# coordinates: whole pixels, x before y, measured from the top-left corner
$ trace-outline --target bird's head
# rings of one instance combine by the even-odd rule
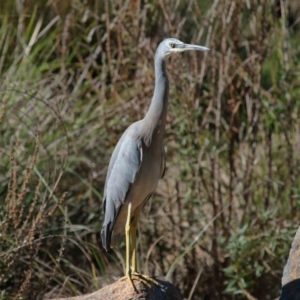
[[[210,49],[209,48],[202,46],[194,45],[190,44],[186,44],[177,39],[173,38],[167,38],[160,43],[157,49],[156,54],[164,58],[173,53],[182,52],[190,50],[203,51],[207,51]]]

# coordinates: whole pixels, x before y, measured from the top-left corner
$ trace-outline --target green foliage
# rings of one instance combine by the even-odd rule
[[[190,53],[171,57],[167,64],[170,82],[170,100],[166,131],[167,171],[154,196],[145,208],[140,224],[139,251],[139,268],[151,275],[168,275],[187,299],[272,299],[279,295],[281,274],[299,218],[300,178],[299,143],[300,49],[298,44],[299,28],[291,21],[300,12],[296,5],[289,16],[287,8],[274,6],[271,1],[178,1],[153,1],[149,3],[130,1],[37,1],[6,1],[1,12],[0,46],[0,227],[0,299],[13,299],[76,295],[97,289],[123,275],[123,247],[107,254],[101,248],[99,234],[103,218],[101,206],[104,182],[109,158],[118,138],[129,124],[143,117],[149,105],[154,85],[153,59],[155,48],[162,38],[169,36],[211,47],[209,54]]]
[[[259,222],[253,222],[246,224],[235,233],[232,233],[226,248],[227,251],[226,256],[231,262],[229,266],[223,269],[228,279],[226,281],[227,286],[225,292],[229,294],[246,294],[246,291],[254,289],[263,284],[265,289],[274,289],[273,295],[266,295],[266,297],[274,296],[280,294],[280,285],[274,286],[274,280],[282,276],[281,266],[285,263],[285,259],[281,254],[288,253],[291,239],[292,241],[293,237],[291,233],[295,231],[295,227],[290,228],[284,224],[276,225],[273,220],[275,219],[273,211],[267,211],[262,224],[256,224]],[[259,231],[262,226],[266,230],[263,232]],[[274,279],[267,278],[268,272]],[[275,234],[270,233],[275,229]]]

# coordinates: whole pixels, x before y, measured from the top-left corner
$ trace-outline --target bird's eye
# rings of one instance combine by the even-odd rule
[[[175,44],[171,42],[170,44],[169,42],[169,46],[172,48],[176,47],[175,46]]]

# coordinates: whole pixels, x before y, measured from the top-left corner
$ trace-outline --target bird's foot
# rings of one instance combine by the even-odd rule
[[[160,283],[154,278],[144,274],[141,274],[137,272],[133,272],[132,275],[139,279],[142,282],[150,288],[151,288],[151,284],[153,284],[159,287],[161,287]]]
[[[127,275],[119,279],[119,281],[129,280],[131,285],[132,285],[133,289],[137,292],[137,290],[133,282],[133,279],[138,280],[151,289],[152,288],[151,284],[153,284],[159,287],[161,286],[159,282],[153,278],[143,274],[141,274],[137,272],[133,272],[133,273]]]
[[[129,274],[127,275],[126,275],[122,277],[117,281],[120,281],[129,280],[130,283],[132,287],[135,291],[136,293],[137,291],[137,290],[133,282],[133,278],[131,277],[134,277],[130,274]]]

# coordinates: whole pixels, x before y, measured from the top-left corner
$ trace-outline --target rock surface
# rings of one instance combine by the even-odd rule
[[[282,286],[283,286],[290,282],[299,278],[300,278],[300,226],[297,231],[293,242],[290,251],[288,260],[286,265],[284,269],[282,280]]]
[[[173,285],[169,282],[161,280],[155,279],[160,283],[161,287],[151,284],[151,288],[141,282],[137,280],[133,280],[137,291],[134,291],[129,281],[128,280],[118,281],[110,285],[106,286],[99,290],[90,294],[87,294],[80,296],[65,298],[54,298],[50,300],[116,300],[182,300],[179,290]]]
[[[296,234],[290,250],[289,257],[286,265],[284,269],[282,280],[282,286],[283,286],[280,298],[280,300],[300,300],[300,227],[299,227]]]

